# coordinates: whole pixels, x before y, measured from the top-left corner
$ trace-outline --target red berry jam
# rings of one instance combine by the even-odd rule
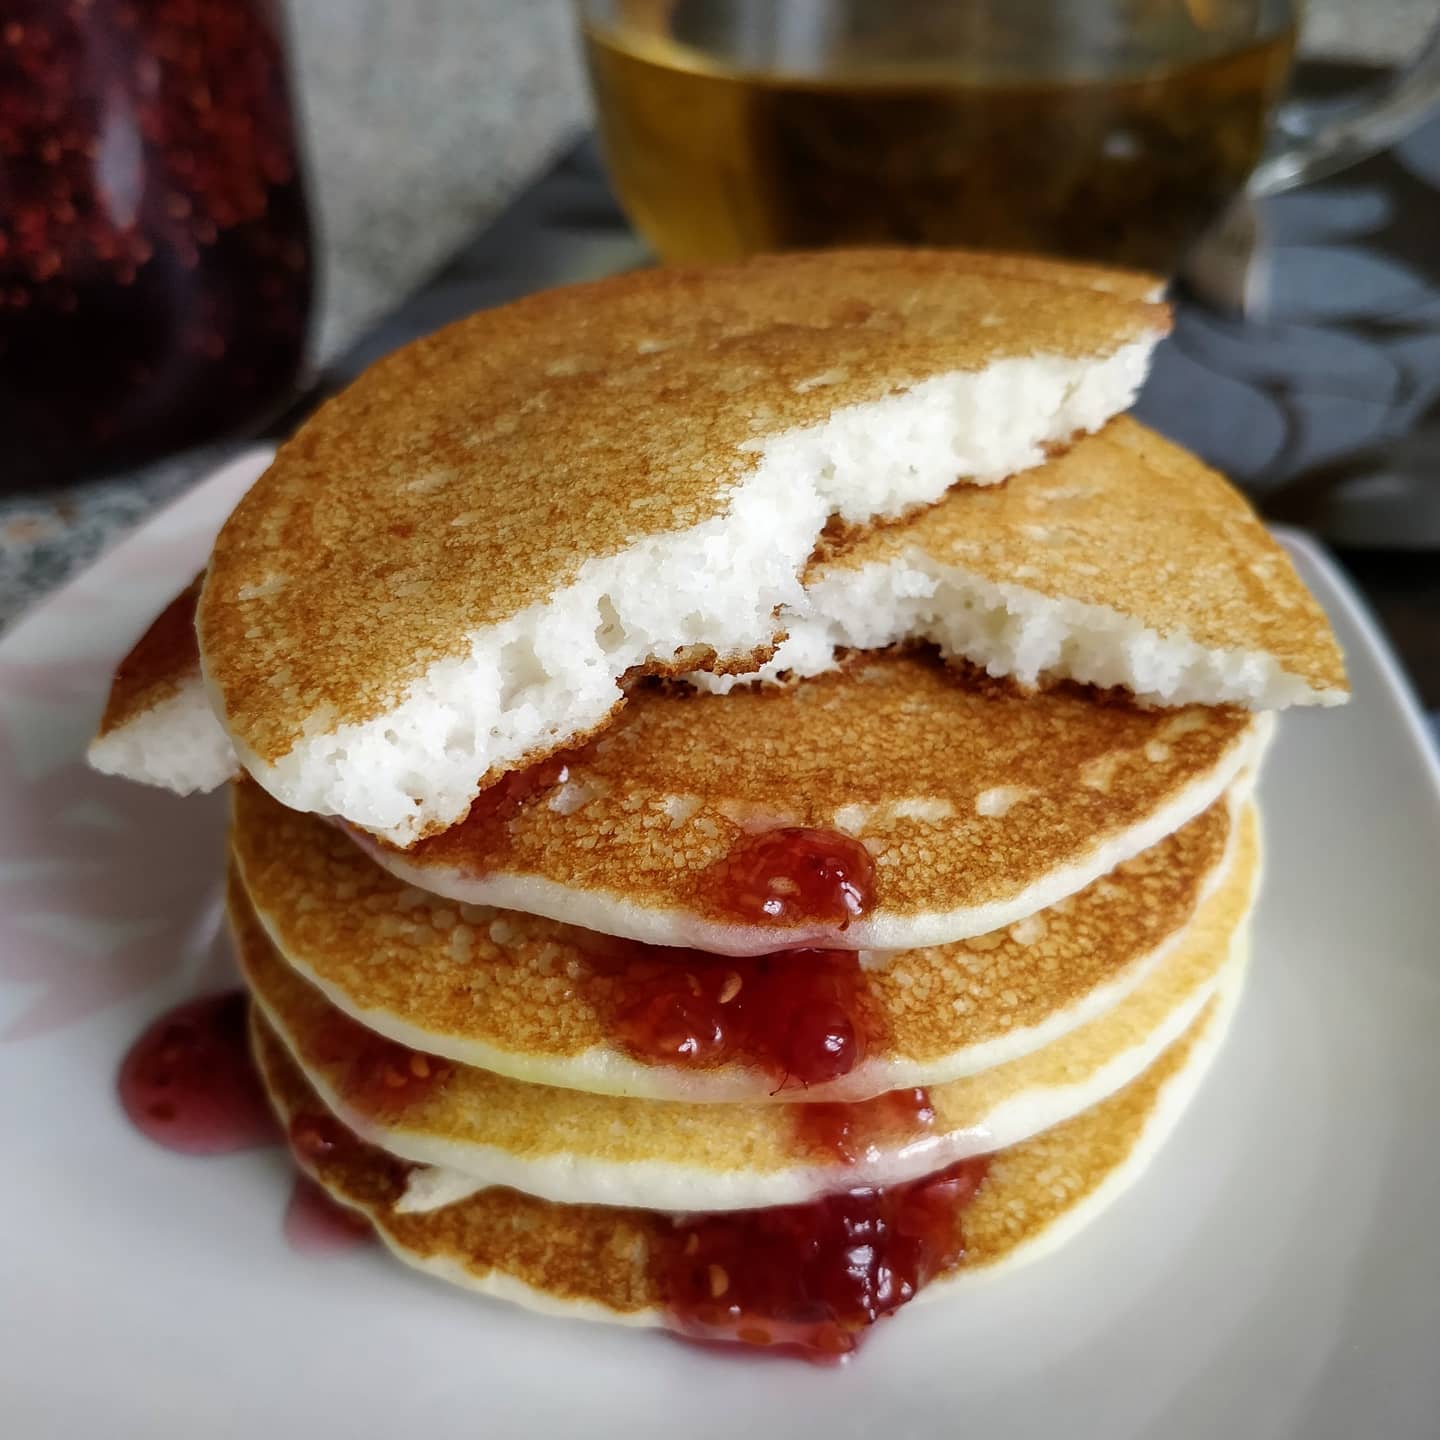
[[[281,1136],[248,1044],[248,997],[239,990],[189,1001],[156,1019],[129,1050],[121,1065],[117,1086],[126,1114],[145,1135],[170,1149],[199,1156],[277,1144]],[[286,1240],[298,1251],[330,1251],[365,1242],[373,1235],[368,1220],[332,1202],[312,1180],[298,1177],[283,1221]],[[295,1116],[286,1137],[298,1158],[309,1164],[342,1157],[346,1149],[359,1143],[348,1129],[324,1111]],[[396,1161],[395,1184],[403,1179],[404,1162]]]
[[[861,1188],[806,1204],[692,1218],[678,1225],[656,1256],[656,1279],[665,1298],[670,1327],[689,1338],[782,1348],[824,1362],[853,1352],[867,1328],[911,1300],[920,1289],[963,1257],[962,1213],[985,1179],[986,1159],[966,1160],[928,1177],[898,1186]]]
[[[575,756],[573,752],[550,757],[534,764],[506,773],[496,782],[480,792],[472,803],[466,818],[455,827],[456,833],[467,830],[471,832],[508,821],[525,805],[542,793],[562,785],[569,779],[570,765]]]
[[[893,1151],[924,1140],[933,1130],[936,1115],[927,1090],[922,1088],[890,1092],[860,1103],[810,1103],[791,1106],[801,1144],[821,1158],[857,1164],[877,1150]]]
[[[283,1230],[287,1241],[294,1250],[310,1253],[323,1253],[351,1249],[371,1242],[374,1237],[373,1227],[364,1216],[337,1203],[314,1181],[302,1174],[295,1181],[283,1222]]]
[[[853,837],[831,830],[788,827],[744,835],[724,858],[708,868],[701,886],[707,899],[725,913],[746,921],[779,927],[818,923],[844,928],[873,909],[876,885],[875,864],[866,846]]]
[[[635,1058],[652,1063],[704,1067],[732,1064],[762,1069],[776,1090],[826,1083],[849,1073],[883,1037],[883,1019],[872,997],[857,954],[848,951],[800,950],[740,958],[618,942],[612,954],[593,957],[597,971],[612,975],[609,1024],[614,1039]]]
[[[326,1113],[302,1113],[293,1117],[288,1128],[288,1139],[292,1150],[298,1158],[312,1162],[327,1159],[340,1153],[349,1141],[350,1133],[338,1120]]]
[[[340,1067],[336,1086],[342,1100],[352,1108],[372,1117],[389,1116],[413,1107],[442,1088],[453,1073],[453,1065],[443,1059],[408,1047],[372,1032],[335,1009],[327,1017],[325,1029],[316,1039],[316,1055],[321,1061]]]
[[[168,1148],[193,1155],[218,1154],[275,1143],[277,1128],[249,1051],[246,996],[239,990],[187,1002],[158,1018],[135,1042],[123,1060],[118,1079],[119,1096],[127,1115],[143,1134]]]

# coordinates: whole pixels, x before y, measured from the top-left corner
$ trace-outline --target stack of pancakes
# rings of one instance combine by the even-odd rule
[[[1223,1033],[1240,991],[1260,862],[1253,785],[1277,707],[1344,699],[1343,665],[1320,611],[1242,498],[1205,466],[1123,416],[1168,319],[1145,277],[1013,258],[918,252],[831,252],[708,270],[647,272],[554,292],[474,317],[385,359],[301,428],[224,527],[204,575],[160,617],[121,665],[91,759],[102,769],[187,792],[234,780],[228,899],[262,1073],[301,1166],[411,1264],[480,1291],[557,1312],[834,1355],[908,1300],[1052,1247],[1125,1187],[1174,1123]]]

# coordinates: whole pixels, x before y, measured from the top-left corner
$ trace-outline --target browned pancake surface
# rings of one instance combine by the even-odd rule
[[[801,1169],[813,1173],[812,1190],[843,1188],[852,1169],[805,1121],[806,1106],[686,1104],[595,1095],[509,1079],[470,1065],[449,1066],[433,1056],[424,1068],[428,1083],[407,1089],[375,1088],[370,1079],[377,1052],[373,1036],[343,1015],[278,956],[238,888],[233,886],[229,911],[244,974],[266,1017],[345,1123],[386,1148],[466,1169],[466,1147],[485,1147],[523,1163],[561,1158],[572,1177],[590,1167],[598,1179],[567,1181],[566,1196],[601,1200],[604,1167],[667,1165],[682,1174],[670,1194],[684,1183],[693,1209],[709,1208],[733,1178]],[[1232,952],[1232,941],[1248,912],[1258,860],[1253,812],[1243,822],[1241,844],[1230,875],[1155,971],[1115,1007],[1036,1052],[963,1079],[929,1087],[934,1123],[922,1128],[882,1109],[855,1109],[850,1124],[881,1152],[876,1162],[894,1178],[897,1152],[918,1142],[974,1132],[980,1139],[958,1153],[981,1151],[1000,1107],[1020,1101],[1042,1102],[1046,1092],[1074,1092],[1073,1110],[1100,1100],[1123,1076],[1104,1082],[1105,1066],[1150,1043],[1207,992]],[[389,1046],[387,1062],[408,1073],[406,1053]],[[643,1195],[647,1182],[635,1177],[630,1190]],[[915,1164],[900,1163],[906,1174],[917,1173]],[[1007,1140],[1026,1133],[1011,1127]]]
[[[1106,355],[1169,324],[1163,308],[1082,284],[1062,284],[977,263],[961,252],[878,251],[775,257],[705,270],[649,270],[543,293],[471,317],[387,356],[307,422],[242,501],[215,545],[198,615],[202,649],[234,735],[266,762],[278,760],[307,731],[375,718],[435,661],[465,652],[468,632],[507,618],[569,583],[587,559],[620,553],[643,537],[687,529],[724,512],[732,487],[757,461],[747,441],[821,420],[840,407],[879,399],[938,373],[977,370],[1005,357]]]
[[[151,623],[116,668],[96,738],[106,736],[175,695],[185,680],[198,675],[200,662],[194,622],[195,609],[203,574],[175,597]]]
[[[995,487],[956,487],[934,506],[872,532],[813,570],[806,581],[873,564],[888,564],[915,552],[998,585],[1016,585],[1054,599],[1104,607],[1135,618],[1164,637],[1185,634],[1205,648],[1265,652],[1318,692],[1346,690],[1343,659],[1323,612],[1298,577],[1290,560],[1237,489],[1198,459],[1125,415],[1046,464]]]
[[[650,1267],[651,1252],[671,1227],[667,1215],[620,1207],[559,1204],[494,1187],[443,1209],[421,1214],[399,1214],[392,1208],[404,1190],[405,1166],[359,1139],[305,1165],[334,1197],[366,1214],[404,1258],[482,1287],[513,1280],[555,1303],[598,1306],[620,1317],[663,1309],[664,1300]],[[1062,1216],[1092,1194],[1132,1155],[1166,1085],[1182,1070],[1212,1017],[1214,1000],[1188,1031],[1136,1080],[1084,1114],[996,1156],[976,1198],[963,1212],[964,1255],[959,1270],[999,1263],[1020,1246],[1039,1237]],[[253,1035],[264,1078],[283,1121],[327,1113],[278,1039],[256,1018]]]
[[[546,790],[499,824],[478,807],[473,818],[396,856],[416,882],[444,892],[447,874],[537,878],[576,893],[568,918],[586,924],[585,900],[593,895],[643,911],[690,914],[728,924],[713,870],[747,832],[781,825],[860,833],[877,864],[877,901],[869,923],[937,915],[1010,901],[1155,815],[1190,784],[1206,779],[1249,737],[1254,717],[1229,707],[1152,710],[1065,686],[1032,696],[913,653],[885,653],[792,686],[747,689],[724,696],[678,694],[668,689],[639,693],[600,741],[570,757],[567,786]],[[997,796],[1014,799],[1001,814],[984,802]]]
[[[250,781],[235,786],[232,847],[246,890],[284,954],[357,1018],[415,1033],[423,1047],[469,1059],[467,1046],[495,1052],[486,1061],[517,1075],[571,1084],[565,1062],[612,1045],[608,1022],[619,1000],[611,967],[594,959],[612,954],[615,942],[561,923],[515,912],[451,904],[398,881],[363,855],[343,833],[313,817],[288,811]],[[866,1089],[891,1088],[886,1068],[895,1062],[956,1070],[985,1046],[1062,1016],[1105,984],[1121,983],[1188,922],[1207,883],[1223,861],[1232,821],[1223,798],[1188,825],[1047,912],[969,941],[900,953],[868,970],[869,989],[889,1039],[849,1081]],[[764,1095],[772,1083],[758,1074],[749,1083]],[[683,965],[687,951],[655,951]]]

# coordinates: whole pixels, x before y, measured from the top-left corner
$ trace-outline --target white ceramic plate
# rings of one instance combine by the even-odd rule
[[[219,928],[220,801],[180,801],[88,775],[79,762],[113,663],[147,619],[199,566],[216,525],[262,461],[240,460],[134,535],[0,642],[0,1432],[14,1440],[197,1437],[561,1435],[761,1440],[768,1436],[1192,1437],[1422,1437],[1440,1428],[1440,1163],[1435,1142],[1440,1067],[1440,781],[1412,702],[1382,641],[1335,571],[1304,541],[1287,540],[1345,644],[1357,695],[1349,709],[1287,717],[1263,779],[1270,859],[1251,980],[1236,1026],[1195,1106],[1142,1182],[1059,1256],[882,1325],[855,1364],[840,1371],[698,1353],[659,1336],[533,1317],[418,1278],[376,1249],[296,1254],[281,1237],[290,1172],[278,1150],[198,1160],[160,1151],[130,1129],[113,1099],[117,1060],[148,1018],[183,995],[221,982],[226,964]]]

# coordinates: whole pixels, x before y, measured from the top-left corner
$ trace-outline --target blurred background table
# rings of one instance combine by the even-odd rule
[[[296,85],[304,119],[312,198],[320,226],[321,298],[312,341],[316,366],[327,366],[470,237],[490,224],[575,138],[588,122],[588,104],[568,0],[422,0],[400,7],[387,0],[288,0]],[[199,452],[141,471],[43,496],[19,495],[0,502],[0,627],[83,564],[117,532],[133,524],[215,462],[217,452]],[[1440,564],[1433,555],[1370,558],[1351,557],[1433,705],[1440,705]],[[1410,53],[1434,15],[1434,0],[1310,0],[1305,54],[1392,64]],[[584,263],[607,270],[631,256],[634,242],[601,224]],[[581,206],[594,203],[595,177],[580,176],[575,193]]]

